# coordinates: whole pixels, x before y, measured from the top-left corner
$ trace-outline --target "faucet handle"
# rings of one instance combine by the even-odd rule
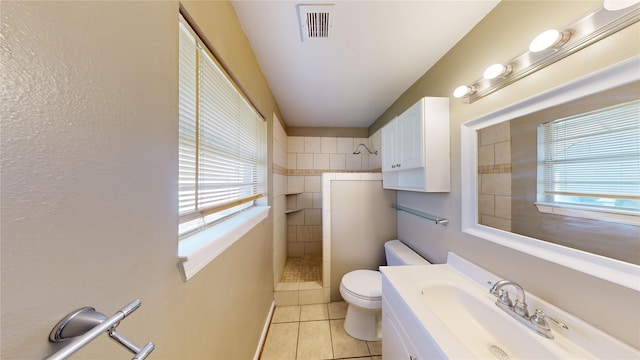
[[[513,308],[513,303],[509,296],[509,292],[503,289],[500,289],[498,297],[498,302],[509,308]]]
[[[517,299],[513,307],[513,311],[517,314],[527,319],[529,318],[529,313],[527,308],[527,304],[518,300]]]
[[[536,326],[545,330],[550,330],[550,328],[546,320],[546,318],[545,314],[542,310],[538,309],[535,309],[535,314],[530,317],[530,321]]]

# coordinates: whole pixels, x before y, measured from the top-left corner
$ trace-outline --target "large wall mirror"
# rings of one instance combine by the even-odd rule
[[[541,170],[539,161],[541,124],[554,120],[567,118],[638,99],[640,92],[640,55],[544,93],[465,123],[461,126],[462,146],[462,228],[465,232],[627,287],[640,290],[640,220],[633,210],[626,214],[613,216],[606,212],[601,213],[549,207],[540,202]],[[631,111],[633,122],[638,121],[640,114],[635,109]]]

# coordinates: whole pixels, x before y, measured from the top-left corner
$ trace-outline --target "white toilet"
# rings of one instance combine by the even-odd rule
[[[340,286],[340,294],[348,305],[344,328],[349,335],[360,340],[373,341],[381,340],[382,290],[382,280],[380,272],[371,270],[355,270],[343,275]],[[412,265],[424,265],[430,263],[408,247],[398,240],[391,240],[384,243],[387,266]]]

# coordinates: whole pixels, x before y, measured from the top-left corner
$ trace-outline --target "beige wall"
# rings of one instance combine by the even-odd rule
[[[402,212],[398,216],[399,236],[432,261],[444,263],[448,251],[453,251],[505,278],[518,282],[527,290],[595,325],[635,347],[640,347],[640,299],[637,292],[586,275],[462,233],[460,229],[460,183],[460,124],[628,58],[640,53],[640,22],[613,35],[472,104],[452,99],[451,106],[451,161],[452,177],[451,192],[443,194],[422,194],[398,192],[399,204],[448,218],[451,222],[447,228]],[[450,96],[455,87],[478,79],[488,64],[507,60],[525,51],[530,40],[538,33],[549,28],[564,27],[601,5],[601,1],[503,1],[439,62],[412,85],[370,128],[370,134],[423,96]]]
[[[2,18],[2,111],[2,202],[1,206],[2,256],[1,359],[39,359],[57,349],[47,341],[51,328],[69,312],[83,306],[93,306],[109,316],[134,299],[141,298],[143,306],[120,325],[121,332],[139,345],[152,340],[157,346],[152,359],[252,358],[273,298],[272,261],[272,219],[264,221],[186,283],[182,282],[177,266],[177,38],[178,2],[5,2],[0,3]],[[215,49],[266,117],[279,112],[229,2],[198,2],[185,5]],[[79,358],[130,358],[131,354],[105,336],[81,350]]]

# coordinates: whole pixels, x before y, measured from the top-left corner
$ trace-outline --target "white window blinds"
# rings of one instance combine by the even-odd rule
[[[189,233],[205,225],[253,205],[255,200],[264,195],[266,172],[266,123],[249,104],[221,69],[204,45],[186,23],[181,18],[179,41],[179,194],[180,235]]]
[[[539,194],[539,201],[547,202],[575,204],[635,211],[640,210],[640,101],[637,100],[558,120],[541,125],[540,132],[543,136],[544,141],[540,143],[539,149],[544,151],[540,155],[541,164],[539,183],[543,182],[543,192]]]

